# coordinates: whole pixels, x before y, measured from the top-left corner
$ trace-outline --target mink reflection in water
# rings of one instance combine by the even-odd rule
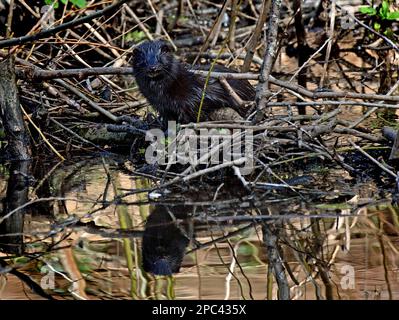
[[[142,247],[143,269],[147,272],[157,275],[169,276],[179,271],[189,240],[182,229],[178,227],[172,219],[170,212],[182,212],[185,217],[183,206],[173,207],[160,205],[156,205],[153,209],[147,220],[143,237]]]
[[[141,92],[152,106],[158,111],[165,124],[168,121],[176,121],[180,123],[196,122],[205,81],[205,77],[191,72],[186,65],[178,61],[173,55],[168,44],[164,41],[159,40],[157,41],[146,41],[134,49],[133,54],[133,68],[136,81]],[[241,117],[245,117],[247,110],[236,102],[223,87],[219,80],[210,78],[201,110],[201,121],[212,120],[212,113],[222,108],[230,108],[237,112]],[[253,101],[255,98],[255,90],[251,84],[246,80],[237,80],[231,79],[227,81],[240,98],[245,101]],[[237,72],[221,65],[215,65],[212,71],[219,72]],[[210,66],[199,66],[195,69],[207,70]]]

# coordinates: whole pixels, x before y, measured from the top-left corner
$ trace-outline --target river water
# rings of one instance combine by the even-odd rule
[[[399,299],[399,208],[393,205],[388,192],[370,181],[356,182],[338,169],[310,173],[315,182],[292,190],[266,189],[249,194],[235,182],[210,183],[201,181],[177,188],[157,190],[158,181],[137,175],[123,160],[106,157],[76,159],[69,163],[24,163],[0,165],[0,299],[7,299],[90,299],[277,299],[286,290],[290,299]],[[273,271],[280,266],[284,271],[283,281],[277,282]]]

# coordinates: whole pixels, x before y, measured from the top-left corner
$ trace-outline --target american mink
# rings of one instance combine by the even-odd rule
[[[187,66],[174,58],[169,46],[165,41],[158,40],[156,41],[146,41],[134,49],[133,54],[133,68],[135,78],[141,92],[149,102],[159,113],[164,122],[175,120],[180,123],[196,122],[200,103],[205,82],[205,77],[189,71]],[[201,121],[208,120],[211,113],[221,108],[232,108],[244,118],[246,110],[236,102],[224,88],[217,79],[210,79],[207,88],[201,112]],[[228,82],[242,100],[250,101],[255,99],[255,91],[252,85],[246,80],[232,80],[228,80]],[[215,65],[213,70],[216,72],[237,72],[228,68],[219,65]],[[207,70],[203,66],[196,69]]]

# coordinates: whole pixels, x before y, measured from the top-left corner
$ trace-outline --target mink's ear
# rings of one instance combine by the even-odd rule
[[[141,63],[140,62],[142,55],[141,50],[139,48],[135,47],[136,48],[133,48],[132,52],[131,61],[133,65],[137,65]]]
[[[137,58],[138,54],[138,50],[139,51],[137,47],[134,47],[132,50],[132,57],[133,61]]]

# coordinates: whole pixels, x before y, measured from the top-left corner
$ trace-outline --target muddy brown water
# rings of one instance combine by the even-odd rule
[[[313,173],[316,182],[291,192],[284,192],[280,190],[258,191],[255,197],[234,194],[230,186],[207,188],[199,182],[193,190],[184,193],[171,190],[136,192],[153,188],[155,182],[133,175],[110,158],[97,158],[78,161],[72,164],[56,164],[0,165],[0,299],[44,299],[50,295],[56,299],[277,299],[279,286],[273,276],[268,250],[277,249],[284,269],[291,299],[399,299],[399,238],[398,207],[392,206],[388,192],[382,192],[372,181],[354,182],[338,169],[323,174]],[[269,240],[262,236],[268,230],[278,238],[276,248],[265,247]],[[122,196],[120,201],[115,201],[115,195]],[[266,218],[256,220],[258,214]],[[14,210],[23,205],[25,210]],[[32,283],[38,286],[32,291]]]

